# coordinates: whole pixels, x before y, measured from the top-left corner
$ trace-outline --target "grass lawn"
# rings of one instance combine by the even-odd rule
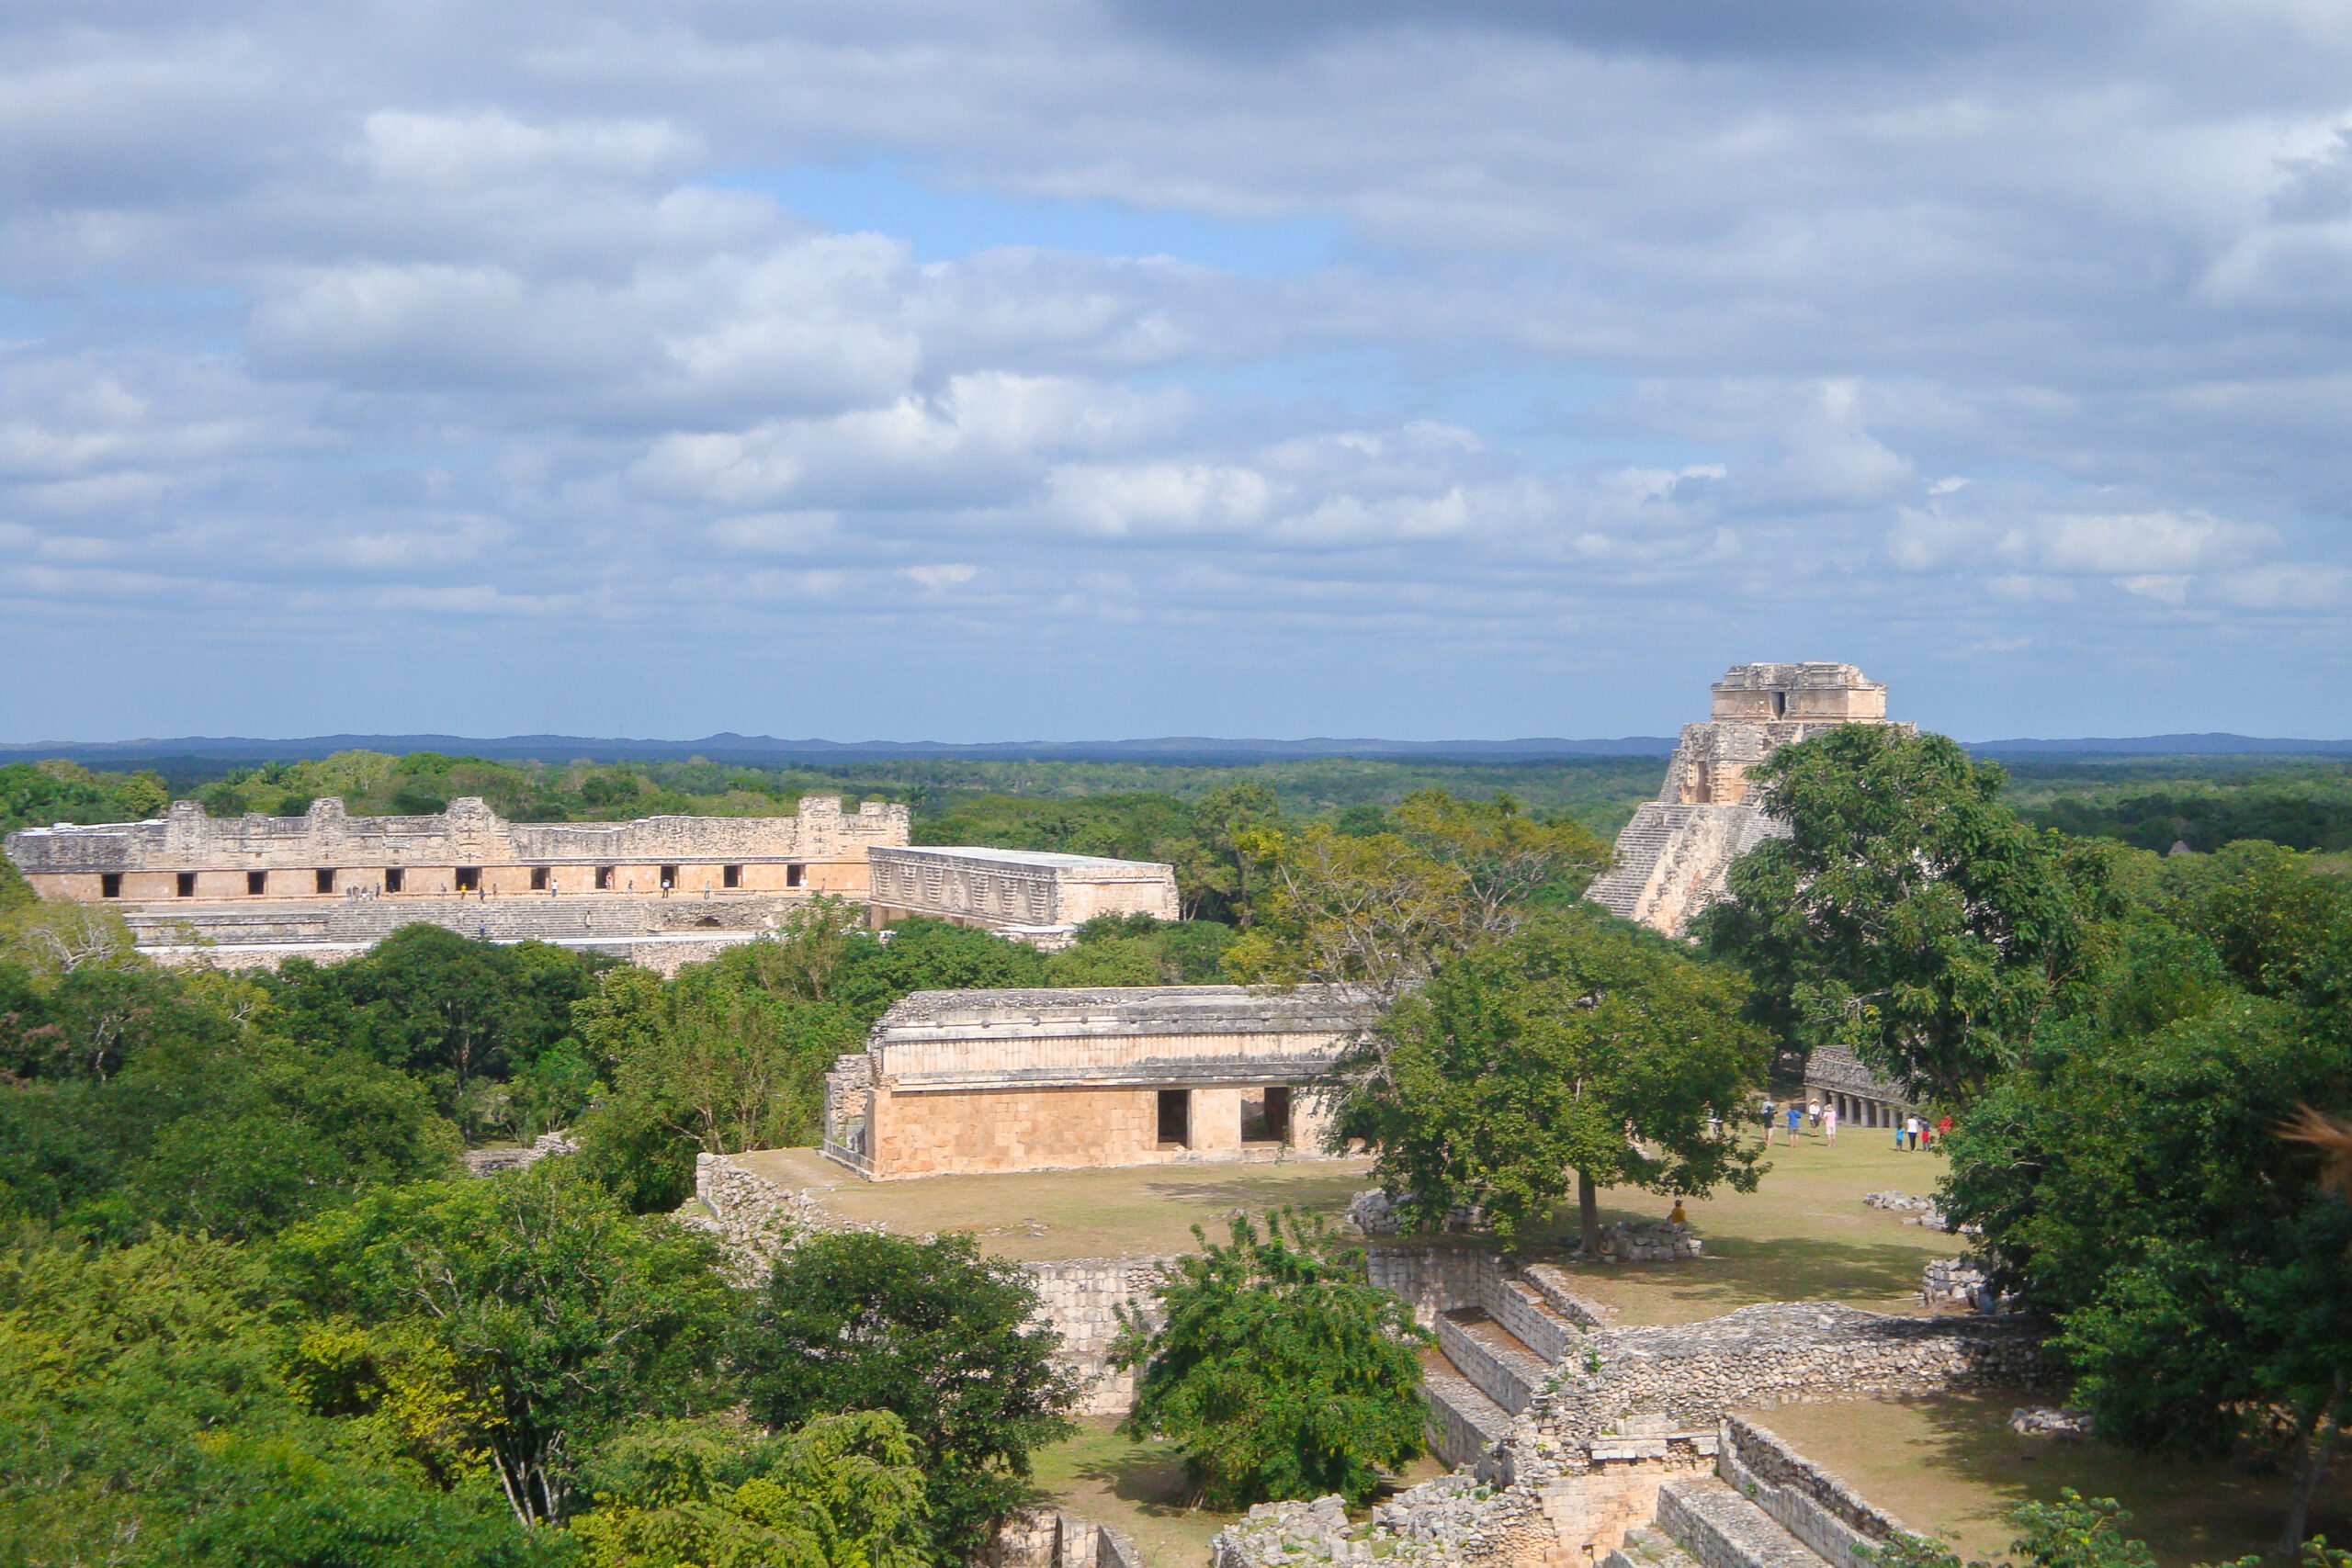
[[[1713,1257],[1646,1264],[1565,1264],[1587,1293],[1618,1309],[1622,1324],[1662,1324],[1712,1317],[1745,1304],[1767,1301],[1831,1300],[1875,1310],[1917,1313],[1922,1268],[1929,1259],[1966,1250],[1963,1238],[1903,1224],[1901,1214],[1865,1207],[1863,1193],[1888,1189],[1929,1195],[1946,1168],[1939,1154],[1895,1152],[1884,1131],[1846,1129],[1833,1149],[1817,1137],[1802,1135],[1793,1149],[1775,1140],[1767,1171],[1752,1195],[1722,1190],[1711,1199],[1686,1201],[1686,1212]],[[1608,1190],[1601,1194],[1602,1221],[1665,1218],[1673,1201],[1632,1190]],[[1546,1236],[1531,1239],[1530,1252],[1542,1250],[1542,1242],[1576,1237],[1574,1204],[1562,1209]]]
[[[989,1251],[1017,1260],[1169,1255],[1197,1250],[1190,1227],[1201,1224],[1212,1240],[1224,1240],[1228,1213],[1238,1206],[1256,1214],[1288,1204],[1337,1216],[1353,1193],[1371,1184],[1369,1160],[1305,1160],[1272,1165],[1162,1166],[1099,1170],[940,1177],[892,1182],[868,1182],[808,1149],[781,1149],[737,1156],[757,1173],[794,1188],[823,1187],[826,1205],[852,1220],[880,1223],[899,1235],[968,1229]]]
[[[2046,1403],[2047,1395],[1987,1393],[1900,1400],[1868,1400],[1783,1406],[1755,1412],[1753,1417],[1916,1529],[1949,1540],[1964,1559],[1999,1561],[2014,1533],[2001,1516],[2026,1499],[2055,1501],[2063,1486],[2090,1497],[2113,1497],[2134,1517],[2126,1533],[2148,1541],[2164,1568],[2231,1561],[2271,1547],[2283,1517],[2288,1477],[2254,1475],[2239,1464],[2162,1460],[2129,1454],[2098,1442],[2071,1443],[2019,1437],[2007,1429],[2007,1415],[2018,1404]],[[2317,1499],[2311,1529],[2335,1542],[2352,1538],[2352,1492],[2339,1469]]]

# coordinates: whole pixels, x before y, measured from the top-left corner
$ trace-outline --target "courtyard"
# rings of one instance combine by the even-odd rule
[[[1749,1413],[1917,1529],[1949,1540],[1965,1558],[2000,1559],[2010,1536],[2001,1516],[2022,1500],[2054,1500],[2062,1487],[2120,1501],[2165,1568],[2228,1561],[2270,1545],[2287,1481],[2232,1464],[2146,1459],[2099,1443],[2019,1438],[2006,1427],[2010,1410],[2047,1397],[2018,1391],[1917,1399],[1834,1401],[1765,1408]],[[1628,1325],[1691,1322],[1757,1302],[1820,1299],[1894,1313],[1917,1313],[1920,1272],[1928,1259],[1964,1250],[1962,1238],[1904,1224],[1901,1214],[1864,1205],[1869,1191],[1931,1192],[1944,1168],[1939,1155],[1894,1151],[1886,1134],[1847,1130],[1834,1149],[1814,1135],[1773,1147],[1758,1190],[1685,1201],[1711,1256],[1674,1262],[1613,1265],[1563,1261],[1580,1289]],[[806,1148],[741,1156],[763,1174],[795,1187],[825,1189],[820,1200],[845,1217],[907,1234],[967,1229],[989,1252],[1017,1260],[1160,1255],[1192,1249],[1193,1224],[1218,1240],[1236,1207],[1255,1214],[1286,1205],[1337,1219],[1353,1192],[1371,1184],[1369,1160],[989,1175],[871,1184]],[[1046,1498],[1132,1534],[1153,1568],[1199,1568],[1209,1540],[1230,1517],[1186,1506],[1182,1461],[1168,1445],[1121,1437],[1114,1418],[1099,1417],[1036,1457],[1036,1484]],[[2352,1492],[2338,1478],[2322,1492],[2312,1527],[2336,1540],[2352,1536]],[[1602,1221],[1661,1219],[1672,1200],[1619,1189],[1602,1193]],[[1556,1259],[1576,1235],[1572,1204],[1539,1235],[1521,1237],[1521,1256]],[[1425,1459],[1397,1480],[1408,1485],[1440,1472]]]

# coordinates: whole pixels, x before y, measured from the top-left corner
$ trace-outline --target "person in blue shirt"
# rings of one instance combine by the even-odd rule
[[[1786,1125],[1789,1145],[1792,1147],[1797,1141],[1803,1118],[1803,1110],[1793,1100],[1786,1109]]]

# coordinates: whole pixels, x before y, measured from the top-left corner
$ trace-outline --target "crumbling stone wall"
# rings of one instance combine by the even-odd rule
[[[1711,1429],[1730,1410],[1817,1399],[1938,1393],[1958,1388],[2032,1383],[2043,1376],[2036,1334],[2019,1321],[1894,1316],[1828,1303],[1760,1303],[1694,1324],[1601,1329],[1588,1336],[1519,1420],[1513,1441],[1525,1435],[1523,1447],[1582,1445],[1600,1440],[1635,1416],[1662,1417],[1676,1430]]]

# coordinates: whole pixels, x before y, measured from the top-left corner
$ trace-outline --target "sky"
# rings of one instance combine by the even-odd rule
[[[1892,713],[1967,739],[2194,732],[2352,736],[2352,8],[2323,0],[1891,6],[1877,0],[1106,0],[403,4],[86,0],[0,15],[0,741],[359,731],[997,740],[1178,735],[1436,739],[1672,733],[1733,662],[1840,659],[1889,683]]]

